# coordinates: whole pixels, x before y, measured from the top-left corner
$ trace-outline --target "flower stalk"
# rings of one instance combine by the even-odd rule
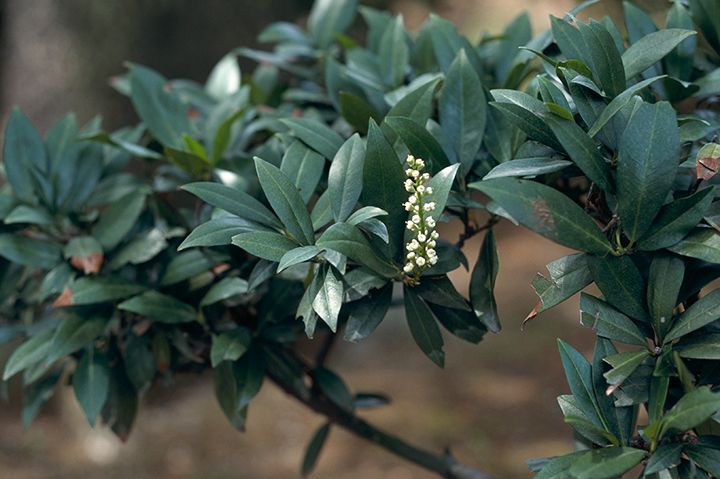
[[[411,232],[413,237],[406,245],[406,261],[403,270],[406,275],[406,283],[413,285],[419,284],[422,273],[428,268],[436,264],[438,260],[436,249],[436,241],[439,235],[435,229],[436,222],[432,215],[437,203],[430,201],[434,190],[428,185],[430,178],[429,173],[423,171],[425,164],[423,160],[410,155],[407,158],[406,179],[404,183],[405,190],[410,194],[403,206],[410,214],[410,218],[406,223],[406,228]]]

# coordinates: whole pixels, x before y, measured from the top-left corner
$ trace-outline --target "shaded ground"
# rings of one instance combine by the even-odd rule
[[[563,453],[571,448],[571,434],[563,422],[554,398],[566,390],[554,339],[560,336],[579,346],[588,345],[593,335],[578,324],[575,301],[537,318],[523,334],[519,329],[520,321],[536,302],[529,283],[536,271],[543,271],[545,263],[566,253],[564,249],[521,230],[504,227],[499,232],[501,271],[498,281],[498,302],[505,330],[476,347],[446,336],[447,368],[443,371],[431,364],[412,343],[402,317],[388,318],[364,344],[337,347],[330,361],[341,372],[355,391],[386,391],[393,399],[391,406],[365,414],[372,422],[430,449],[441,450],[448,446],[459,459],[494,473],[499,478],[530,478],[524,462],[528,458]],[[0,476],[16,479],[55,478],[198,478],[209,479],[240,478],[261,479],[298,477],[299,463],[308,439],[323,419],[305,410],[267,382],[251,407],[248,431],[242,435],[229,426],[216,403],[208,379],[182,378],[173,386],[158,386],[144,403],[130,440],[122,446],[108,431],[89,429],[69,390],[25,433],[15,410],[3,413],[0,440]],[[321,479],[404,479],[434,477],[338,429],[334,429],[313,478]],[[467,250],[473,264],[480,238],[469,243]],[[463,274],[452,279],[463,285]]]

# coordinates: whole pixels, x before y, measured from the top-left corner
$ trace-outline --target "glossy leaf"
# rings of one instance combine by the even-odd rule
[[[294,238],[302,244],[314,244],[314,231],[309,213],[299,192],[295,186],[282,171],[273,165],[256,157],[255,166],[260,183],[271,205],[287,230]]]
[[[496,333],[500,331],[501,327],[497,310],[497,306],[494,294],[495,283],[499,267],[496,242],[492,229],[487,232],[482,244],[477,261],[471,274],[469,290],[470,296],[470,300],[473,310],[476,315],[489,330]]]
[[[425,354],[435,363],[440,367],[444,367],[444,362],[443,341],[441,333],[430,308],[426,304],[411,287],[405,286],[404,291],[405,315],[409,328],[416,343]]]
[[[393,277],[400,273],[398,269],[385,260],[379,257],[368,241],[363,235],[358,228],[352,225],[344,223],[339,223],[330,227],[321,235],[316,244],[318,247],[328,249],[334,250],[386,277]]]
[[[593,279],[603,293],[605,300],[627,315],[634,319],[644,320],[648,317],[645,308],[645,283],[639,271],[631,259],[627,256],[607,256],[605,257],[588,257],[588,263]]]
[[[672,186],[677,168],[677,160],[680,149],[680,144],[675,111],[668,102],[660,102],[652,105],[643,103],[630,120],[620,142],[619,150],[617,182],[618,188],[618,211],[623,229],[631,241],[636,241],[648,230]]]
[[[646,338],[637,326],[629,318],[606,303],[586,293],[581,293],[580,300],[580,311],[581,323],[586,326],[596,330],[598,335],[609,339],[642,346],[647,344]]]
[[[232,238],[232,244],[238,246],[254,256],[271,261],[278,262],[282,259],[285,254],[297,248],[299,244],[287,237],[278,233],[257,231],[257,232],[240,233]]]
[[[483,139],[485,128],[487,112],[487,104],[482,85],[477,73],[470,63],[464,49],[461,49],[449,68],[439,100],[439,117],[443,132],[449,140],[458,159],[463,168],[462,177],[470,170]]]
[[[275,228],[280,228],[282,225],[274,214],[260,202],[246,193],[238,189],[223,185],[219,183],[205,182],[196,182],[182,186],[183,189],[191,193],[211,205],[247,220]]]
[[[359,199],[362,191],[364,162],[366,151],[365,145],[358,134],[355,134],[343,144],[333,159],[328,176],[328,189],[334,219],[339,222],[345,221],[351,214]]]
[[[76,368],[72,378],[72,383],[75,395],[90,425],[94,427],[96,419],[104,405],[108,395],[109,385],[110,380],[107,356],[103,353],[90,348],[82,357]]]
[[[583,251],[600,254],[604,254],[613,250],[610,244],[594,221],[578,206],[560,192],[541,184],[525,180],[499,178],[470,184],[469,186],[488,195],[521,224],[546,237],[560,244]]]
[[[117,307],[122,310],[132,312],[152,319],[159,322],[171,324],[196,321],[197,313],[193,307],[173,297],[151,290],[120,303]]]
[[[643,37],[633,44],[623,53],[622,58],[626,77],[631,78],[643,72],[670,53],[673,49],[685,39],[697,33],[693,31],[676,28],[670,28],[662,31],[650,33]]]

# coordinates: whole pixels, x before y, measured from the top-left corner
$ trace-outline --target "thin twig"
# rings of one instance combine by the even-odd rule
[[[280,375],[276,374],[269,368],[267,372],[269,378],[285,392],[315,412],[324,416],[331,422],[357,436],[365,439],[414,464],[427,470],[433,472],[446,479],[493,479],[490,475],[459,463],[448,454],[437,454],[417,447],[395,436],[380,430],[355,414],[335,404],[322,393],[319,388],[312,388],[309,396],[306,389],[302,392]],[[292,355],[293,359],[297,362],[301,369],[305,369],[301,360],[297,356]]]

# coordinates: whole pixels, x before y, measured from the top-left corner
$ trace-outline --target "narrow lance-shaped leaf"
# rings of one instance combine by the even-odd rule
[[[636,325],[626,316],[618,311],[608,304],[586,293],[581,293],[580,300],[580,311],[581,323],[596,330],[598,335],[609,339],[642,346],[646,346],[646,338]]]
[[[677,305],[679,293],[682,285],[685,271],[685,263],[679,258],[673,256],[657,255],[653,260],[650,266],[648,282],[647,303],[656,333],[661,341],[670,327],[674,309]]]
[[[440,367],[444,366],[443,340],[440,330],[430,309],[411,287],[405,286],[404,290],[405,312],[408,325],[415,341],[423,352],[435,363]]]
[[[495,239],[492,228],[487,233],[483,241],[478,258],[471,275],[469,290],[471,303],[474,311],[477,316],[489,330],[496,333],[500,331],[501,327],[497,311],[497,306],[494,295],[495,280],[499,269],[499,264]]]
[[[536,182],[517,179],[499,178],[470,184],[470,187],[481,191],[489,196],[513,217],[518,222],[539,234],[560,244],[583,251],[599,254],[605,254],[612,251],[612,246],[594,221],[576,204],[563,194],[554,189]]]
[[[548,113],[545,117],[548,124],[560,143],[573,161],[587,176],[590,180],[597,184],[601,189],[607,192],[614,192],[614,186],[610,174],[610,167],[603,157],[594,141],[572,120],[563,119]]]
[[[289,233],[302,244],[314,244],[314,231],[309,213],[303,200],[294,184],[275,166],[261,159],[256,157],[255,166],[260,183],[268,200]]]
[[[295,249],[300,245],[296,242],[285,236],[277,233],[257,231],[253,232],[242,233],[232,237],[232,244],[238,246],[253,255],[270,261],[279,262],[286,253]]]
[[[720,316],[720,289],[716,289],[701,298],[686,310],[675,322],[670,330],[665,337],[664,343],[668,343],[705,326],[717,320]]]
[[[207,182],[195,182],[183,186],[182,189],[186,190],[211,205],[247,220],[275,228],[281,228],[282,225],[272,212],[257,200],[241,190],[217,183]]]
[[[672,186],[677,168],[680,149],[679,134],[675,112],[671,105],[665,101],[654,104],[643,103],[630,120],[620,142],[617,179],[618,185],[618,211],[622,227],[629,239],[634,242],[646,232],[662,206],[663,202]]]
[[[107,357],[104,353],[90,348],[83,356],[74,372],[72,382],[74,391],[77,399],[90,425],[94,426],[97,417],[104,405],[107,398],[109,387],[109,371]]]
[[[335,156],[331,165],[328,177],[328,188],[333,216],[338,223],[344,221],[350,216],[360,197],[363,185],[363,163],[366,153],[365,145],[359,135],[355,134],[343,144]]]
[[[445,135],[450,141],[462,167],[462,177],[470,170],[483,138],[485,129],[487,112],[487,104],[482,85],[476,72],[470,63],[464,49],[461,49],[449,69],[439,101],[439,110],[440,124]]]
[[[317,242],[318,247],[334,250],[386,277],[394,277],[399,273],[399,269],[378,255],[357,227],[344,223],[337,223],[326,230],[320,237]]]
[[[381,208],[389,214],[379,219],[387,226],[389,238],[388,255],[392,257],[402,250],[404,224],[407,214],[402,206],[407,197],[402,185],[405,178],[403,169],[393,149],[376,123],[371,120],[369,126],[366,155],[364,162],[363,175],[363,184],[361,196],[363,203]]]
[[[631,45],[622,55],[622,60],[624,67],[626,77],[631,78],[641,73],[663,58],[685,39],[697,33],[693,31],[675,28],[671,28],[661,31],[650,33]]]
[[[645,283],[639,271],[629,256],[606,256],[604,257],[589,257],[588,264],[593,278],[608,302],[632,318],[640,320],[647,320],[647,313],[644,306],[645,302]]]

